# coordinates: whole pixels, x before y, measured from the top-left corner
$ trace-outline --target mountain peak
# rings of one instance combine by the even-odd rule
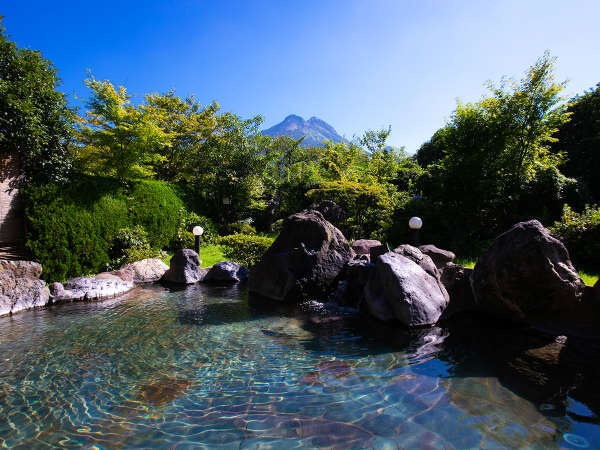
[[[305,137],[302,142],[302,146],[322,146],[326,140],[331,140],[336,143],[344,141],[343,139],[336,131],[333,127],[323,120],[315,116],[310,117],[310,119],[305,120],[300,116],[294,114],[290,114],[280,123],[263,131],[263,134],[275,137],[277,136],[284,135],[297,139]]]

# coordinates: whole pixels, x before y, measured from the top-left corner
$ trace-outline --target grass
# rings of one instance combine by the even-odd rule
[[[201,262],[201,267],[203,268],[210,267],[215,264],[219,262],[227,260],[227,259],[223,253],[221,246],[217,245],[206,245],[208,246],[201,247],[199,255]],[[164,258],[161,258],[168,266],[173,255],[173,252],[168,252]]]
[[[586,285],[593,286],[598,280],[598,275],[590,274],[582,271],[578,271],[579,275],[582,279]],[[474,268],[476,263],[476,259],[468,258],[463,258],[457,257],[454,262],[468,268]]]

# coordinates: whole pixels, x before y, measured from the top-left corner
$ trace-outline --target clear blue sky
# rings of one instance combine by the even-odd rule
[[[75,105],[73,95],[88,96],[83,83],[88,67],[96,77],[125,85],[131,93],[163,92],[175,87],[179,96],[194,93],[203,104],[216,100],[226,109],[245,117],[261,113],[268,128],[293,112],[306,118],[315,115],[332,124],[339,133],[349,138],[367,129],[392,125],[390,144],[414,151],[442,125],[455,107],[457,98],[466,101],[477,100],[485,91],[485,80],[497,80],[503,75],[519,77],[547,49],[557,58],[557,79],[570,79],[566,95],[571,96],[594,86],[600,79],[600,25],[600,1],[567,0],[463,1],[344,0],[290,1],[185,1],[93,2],[29,1],[4,1],[0,8],[8,34],[21,46],[39,50],[58,67],[65,91]]]

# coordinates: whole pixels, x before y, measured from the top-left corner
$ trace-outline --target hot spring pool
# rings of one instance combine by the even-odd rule
[[[515,393],[497,371],[492,358],[461,340],[452,340],[452,330],[436,328],[408,333],[398,330],[391,341],[359,327],[361,320],[321,315],[318,305],[306,305],[302,310],[273,312],[275,305],[265,308],[249,303],[244,289],[197,285],[178,291],[156,286],[138,288],[122,298],[96,303],[77,303],[0,318],[0,444],[5,447],[170,448],[270,448],[321,447],[362,448],[491,448],[514,447],[543,448],[600,448],[600,420],[588,404],[558,391],[563,404],[531,401]]]

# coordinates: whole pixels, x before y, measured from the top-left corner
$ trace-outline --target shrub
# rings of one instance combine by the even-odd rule
[[[324,182],[317,188],[307,192],[307,197],[314,201],[330,200],[338,204],[348,213],[349,217],[344,223],[340,224],[348,239],[367,238],[382,238],[385,232],[389,228],[393,209],[393,201],[387,191],[379,185],[346,181],[335,181],[331,182]]]
[[[180,212],[184,207],[183,203],[177,196],[175,191],[168,183],[157,181],[136,181],[132,186],[128,202],[129,210],[132,217],[132,222],[137,225],[142,225],[148,234],[150,245],[159,248],[167,248],[177,234],[180,220]]]
[[[134,262],[149,258],[158,258],[162,259],[166,256],[166,252],[155,248],[151,248],[147,243],[145,245],[133,247],[125,249],[122,257],[114,261],[114,267],[117,268],[125,264]]]
[[[25,209],[27,221],[26,236],[26,247],[32,258],[43,265],[43,276],[46,281],[60,281],[85,273],[102,271],[110,261],[109,246],[106,236],[114,236],[119,229],[127,225],[127,215],[121,203],[110,197],[84,206],[76,200],[70,189],[62,189],[57,185],[51,184],[36,186],[30,184],[24,191],[26,200]],[[115,206],[114,214],[104,208]]]
[[[208,219],[185,212],[183,204],[170,184],[156,181],[132,181],[127,185],[110,178],[80,175],[70,183],[62,185],[49,183],[43,184],[30,184],[23,190],[27,223],[25,239],[29,257],[43,265],[43,276],[46,281],[60,281],[87,273],[96,273],[104,270],[115,259],[124,257],[126,248],[131,248],[129,259],[146,255],[156,256],[158,249],[166,248],[177,239],[182,215],[204,227],[206,237],[213,239],[217,236],[215,228]],[[143,230],[146,245],[134,245],[133,241],[141,237],[137,230]]]
[[[561,220],[556,222],[549,229],[551,233],[563,241],[567,247],[572,258],[576,265],[588,270],[600,270],[600,207],[587,205],[584,210],[580,213],[575,212],[566,204],[563,209],[563,214]]]
[[[192,230],[195,226],[200,225],[203,229],[203,233],[200,241],[202,246],[210,245],[219,237],[216,226],[212,220],[208,218],[186,210],[182,208],[179,212],[179,224],[177,234],[171,243],[171,247],[176,249],[185,248],[194,248],[195,244],[195,235],[193,235]]]
[[[224,253],[226,257],[247,267],[249,267],[257,263],[273,242],[274,238],[262,236],[239,234],[234,234],[218,238],[218,244],[222,245]]]
[[[251,225],[243,221],[239,221],[228,225],[227,230],[228,234],[238,234],[255,235],[258,231]]]
[[[124,264],[133,262],[148,258],[160,258],[165,255],[160,249],[152,248],[148,240],[148,235],[144,229],[139,225],[132,227],[127,227],[119,230],[115,237],[111,253],[113,261],[110,267],[117,268]]]
[[[118,231],[115,237],[112,249],[112,254],[117,257],[122,256],[126,249],[138,247],[150,246],[148,240],[148,235],[142,226],[136,225],[137,226],[123,228]]]

